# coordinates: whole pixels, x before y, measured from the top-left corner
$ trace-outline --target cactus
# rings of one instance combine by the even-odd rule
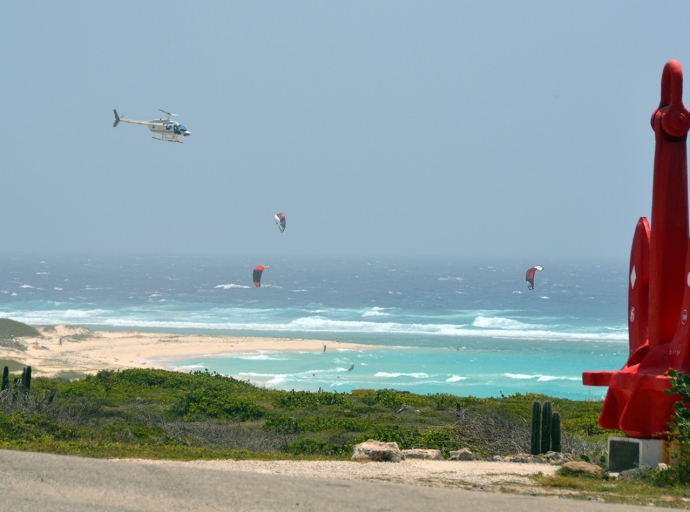
[[[542,433],[541,442],[541,449],[540,453],[546,453],[551,450],[551,430],[552,410],[552,406],[551,402],[547,401],[543,403],[542,412],[542,422],[541,429]]]
[[[14,388],[18,388],[20,386],[21,380],[20,378],[15,377],[14,380]]]
[[[554,412],[552,417],[551,440],[551,450],[555,452],[561,452],[561,418],[559,412]]]
[[[5,390],[5,389],[9,388],[9,370],[8,366],[5,366],[3,370],[2,382],[1,386],[1,390]]]
[[[541,403],[534,400],[532,408],[531,442],[531,454],[536,455],[540,454],[541,442],[541,420],[542,412]]]
[[[27,366],[25,370],[25,380],[24,385],[28,392],[29,389],[30,391],[31,385],[31,375],[32,371],[31,366]]]
[[[25,367],[22,371],[21,380],[21,384],[24,388],[25,387],[26,375],[26,369]]]

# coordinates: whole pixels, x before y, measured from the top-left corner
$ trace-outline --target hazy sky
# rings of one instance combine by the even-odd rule
[[[0,162],[0,252],[34,252],[219,253],[504,256],[609,256],[627,258],[637,218],[650,212],[654,135],[648,121],[659,100],[661,70],[668,59],[678,59],[690,75],[690,2],[511,2],[354,2],[220,2],[138,0],[129,2],[5,2],[0,5]],[[182,145],[154,141],[146,128],[121,124],[114,130],[112,108],[133,119],[158,118],[158,107],[173,111],[193,134]],[[285,211],[288,229],[281,235],[274,225],[273,214]]]

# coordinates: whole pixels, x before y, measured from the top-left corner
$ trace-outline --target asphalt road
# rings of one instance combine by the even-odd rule
[[[648,511],[649,507],[636,507],[550,498],[539,498],[495,493],[365,482],[299,478],[287,476],[181,467],[119,462],[105,460],[0,450],[0,511],[71,511],[207,511],[221,510],[244,511],[392,511],[400,512],[469,511],[494,512],[600,511],[612,512],[642,510]]]

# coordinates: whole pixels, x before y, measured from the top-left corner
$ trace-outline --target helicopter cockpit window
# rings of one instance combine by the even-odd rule
[[[179,128],[180,131],[187,131],[186,127],[182,125],[180,125]]]

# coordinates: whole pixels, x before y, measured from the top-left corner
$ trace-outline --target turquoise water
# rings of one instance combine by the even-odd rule
[[[309,390],[319,389],[343,391],[390,388],[418,393],[449,393],[458,395],[497,396],[501,393],[507,394],[533,392],[574,399],[601,398],[607,388],[585,388],[581,381],[581,370],[595,368],[615,368],[611,361],[621,360],[624,348],[616,345],[593,343],[585,349],[560,342],[554,351],[530,343],[517,348],[490,342],[481,348],[403,348],[357,351],[332,348],[325,353],[300,353],[263,351],[259,353],[229,354],[218,357],[199,357],[166,362],[171,367],[186,371],[206,368],[271,388]],[[353,363],[356,368],[347,372]]]
[[[46,257],[0,258],[0,314],[32,325],[70,323],[97,329],[236,334],[327,340],[327,353],[254,353],[192,358],[165,363],[181,369],[207,368],[277,389],[324,389],[393,388],[421,393],[445,392],[480,396],[532,392],[579,399],[602,396],[605,388],[585,388],[581,383],[582,370],[621,368],[627,356],[627,262],[618,261],[550,261],[371,258],[367,259],[238,257],[229,259],[195,258],[70,258]],[[335,340],[387,347],[363,351],[337,350]],[[535,291],[526,290],[525,270],[538,263],[546,269],[536,275]],[[250,273],[257,263],[269,263],[260,288],[253,287]]]

